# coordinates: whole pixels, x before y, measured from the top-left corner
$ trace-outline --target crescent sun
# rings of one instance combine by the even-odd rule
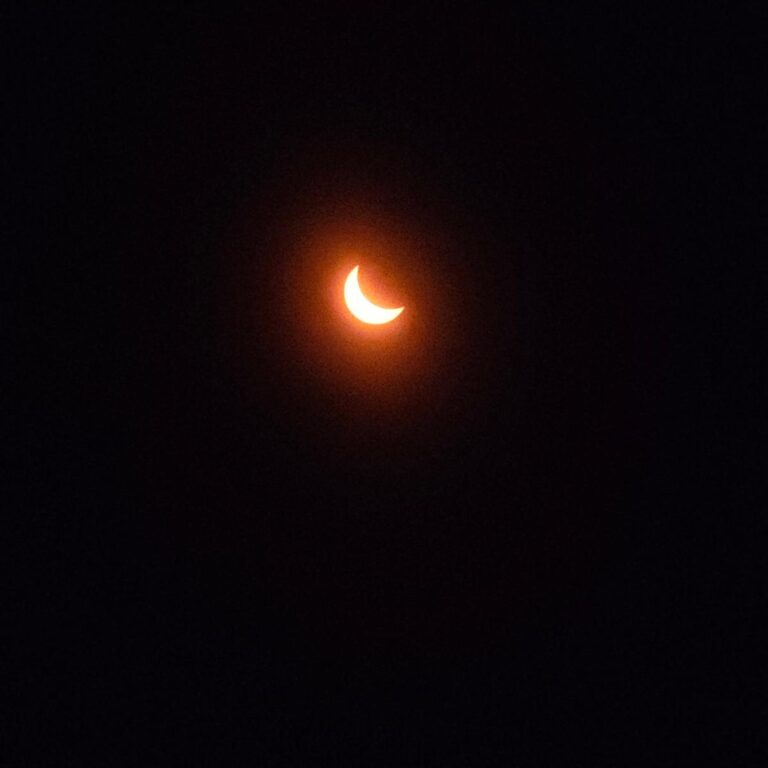
[[[359,285],[358,276],[359,266],[355,266],[351,271],[346,279],[344,287],[344,296],[347,307],[354,316],[363,322],[370,324],[384,324],[390,322],[399,316],[405,307],[391,308],[383,308],[371,302],[363,293]]]

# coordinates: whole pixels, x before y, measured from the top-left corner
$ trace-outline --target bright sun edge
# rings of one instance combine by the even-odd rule
[[[370,301],[363,293],[359,285],[358,275],[359,271],[359,264],[351,270],[346,279],[344,287],[344,298],[349,311],[358,319],[365,323],[377,325],[389,323],[398,317],[404,309],[403,307],[389,309],[378,306]]]

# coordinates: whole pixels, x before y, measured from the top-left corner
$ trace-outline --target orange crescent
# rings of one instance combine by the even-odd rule
[[[398,317],[405,307],[391,308],[384,308],[372,303],[363,293],[358,282],[359,265],[353,268],[346,279],[344,287],[344,298],[349,311],[358,319],[365,323],[378,325],[389,323]]]

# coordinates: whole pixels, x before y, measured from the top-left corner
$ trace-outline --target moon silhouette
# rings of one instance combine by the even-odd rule
[[[367,324],[385,324],[391,322],[400,315],[405,307],[391,308],[383,308],[371,302],[363,293],[359,285],[358,279],[359,265],[353,268],[346,279],[344,287],[344,296],[347,307],[356,318]]]

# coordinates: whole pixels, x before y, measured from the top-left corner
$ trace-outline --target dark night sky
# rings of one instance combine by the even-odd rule
[[[143,765],[469,765],[687,764],[695,753],[725,765],[759,765],[761,707],[746,707],[754,682],[747,659],[756,647],[758,537],[735,521],[742,509],[759,509],[747,478],[758,465],[745,445],[759,428],[750,413],[756,365],[747,351],[758,288],[746,271],[759,252],[750,239],[766,209],[765,164],[758,158],[764,16],[704,2],[689,12],[633,10],[613,4],[586,11],[538,4],[503,14],[450,15],[443,3],[417,10],[383,2],[377,9],[221,11],[8,13],[5,168],[12,196],[3,328],[11,380],[7,423],[10,617],[12,714],[4,727],[12,761],[27,764],[32,744],[56,765],[98,765],[119,754]],[[379,267],[401,283],[415,312],[405,343],[338,336],[318,297],[334,243],[380,242]]]

